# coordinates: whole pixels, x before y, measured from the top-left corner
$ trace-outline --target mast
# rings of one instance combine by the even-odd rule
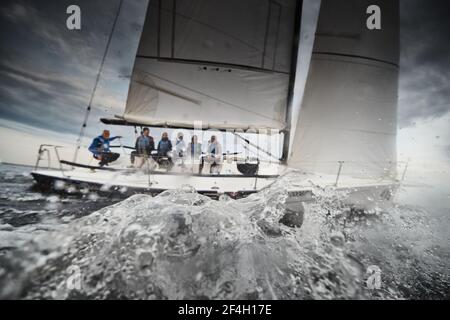
[[[303,4],[303,0],[299,0],[296,4],[295,26],[294,37],[291,56],[290,78],[289,83],[287,105],[285,123],[286,121],[286,127],[284,131],[283,144],[282,154],[280,160],[281,163],[286,164],[289,154],[289,148],[291,135],[292,117],[293,102],[295,83],[296,72],[301,29],[301,20]]]

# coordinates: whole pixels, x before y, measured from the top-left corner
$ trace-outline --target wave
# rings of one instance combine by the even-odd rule
[[[358,210],[346,204],[346,195],[332,190],[316,190],[316,196],[313,202],[301,205],[304,212],[304,219],[302,228],[291,228],[280,222],[286,211],[287,180],[281,179],[268,189],[240,200],[233,200],[225,196],[216,201],[188,189],[167,191],[157,196],[137,195],[61,226],[59,230],[38,236],[19,249],[4,251],[0,272],[0,296],[6,298],[97,299],[386,299],[420,297],[442,297],[449,293],[448,255],[443,254],[445,247],[435,240],[425,212],[394,204],[377,206],[370,212]],[[374,270],[378,270],[381,281],[380,286],[375,289],[368,284]]]

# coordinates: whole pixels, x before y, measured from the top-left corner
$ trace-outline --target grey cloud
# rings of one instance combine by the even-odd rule
[[[418,120],[423,119],[440,117],[450,111],[449,101],[450,97],[450,60],[449,56],[450,50],[450,44],[448,37],[448,30],[450,30],[450,20],[448,16],[450,5],[449,1],[439,0],[426,1],[422,0],[401,1],[401,67],[400,86],[399,121],[401,126],[408,126]]]
[[[0,6],[0,116],[11,120],[20,121],[36,126],[50,127],[57,131],[61,129],[78,132],[86,106],[89,99],[111,26],[119,1],[81,0],[75,1],[82,9],[82,31],[68,31],[65,25],[67,6],[74,3],[70,0],[53,1],[49,0],[2,0]],[[446,15],[450,8],[447,0],[401,0],[401,68],[399,121],[402,126],[407,126],[420,119],[438,117],[449,111],[450,85],[450,68],[448,32],[450,28],[450,20]],[[124,103],[133,61],[133,51],[137,46],[146,0],[126,0],[111,45],[94,104],[91,123],[97,123],[97,117],[119,113]],[[311,15],[316,8],[312,5],[305,8],[305,15]],[[305,24],[303,28],[315,28],[312,24]],[[303,37],[304,44],[310,39]]]
[[[78,133],[95,81],[100,63],[118,6],[119,1],[80,0],[76,2],[82,8],[82,31],[70,31],[66,28],[65,21],[67,17],[66,9],[73,1],[64,0],[58,1],[7,1],[0,3],[0,117],[7,119],[60,132]],[[142,27],[143,17],[142,13],[146,0],[123,1],[124,2],[103,71],[91,114],[91,123],[96,123],[99,117],[116,113],[124,106],[123,89],[128,86],[128,79],[118,76],[122,74],[131,74],[133,51],[136,49],[139,35],[138,30]],[[99,129],[87,128],[94,132]]]

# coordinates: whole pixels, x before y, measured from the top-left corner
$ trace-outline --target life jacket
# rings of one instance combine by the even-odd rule
[[[210,143],[208,147],[208,153],[213,155],[217,155],[219,152],[219,148],[220,148],[217,143]]]
[[[171,151],[171,147],[172,147],[170,140],[166,139],[168,140],[162,140],[159,142],[158,149],[158,154],[164,156],[168,153],[167,152]]]
[[[89,151],[90,151],[95,155],[99,154],[101,152],[109,152],[110,150],[110,141],[112,140],[111,138],[107,139],[103,138],[103,136],[99,136],[95,138],[89,147]]]
[[[149,153],[150,145],[150,138],[143,135],[137,139],[136,147],[138,154],[147,154]]]

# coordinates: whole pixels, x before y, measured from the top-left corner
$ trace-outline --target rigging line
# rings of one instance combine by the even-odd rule
[[[73,162],[76,162],[79,150],[81,146],[81,141],[84,136],[85,131],[90,112],[92,107],[92,103],[95,96],[98,85],[103,68],[106,58],[116,26],[123,2],[123,0],[119,0],[119,4],[118,6],[117,13],[115,16],[112,27],[111,32],[109,35],[106,46],[99,69],[97,75],[96,79],[85,114],[82,126],[76,144],[76,149],[74,155]]]
[[[147,83],[143,81],[135,80],[136,83],[143,85],[156,90],[157,91],[162,92],[167,94],[178,98],[184,100],[188,101],[194,104],[201,105],[201,101],[194,99],[191,98],[178,93],[167,89],[162,87]]]
[[[231,103],[209,95],[200,91],[190,88],[173,81],[146,71],[140,70],[139,71],[141,72],[149,75],[177,86],[190,91],[204,96],[208,98],[212,99],[230,106],[241,110],[273,121],[278,121],[276,120],[263,114],[262,114],[252,111],[249,110],[244,107],[237,105]]]
[[[264,68],[265,59],[266,49],[267,45],[270,22],[271,10],[271,4],[269,0],[269,2],[268,11],[266,21],[266,25],[264,39],[264,44],[263,48],[262,59],[261,68]]]
[[[263,149],[257,145],[251,142],[247,139],[243,137],[239,134],[235,132],[232,132],[235,136],[239,138],[245,142],[249,145],[255,148],[260,151],[261,151],[276,160],[279,161],[280,159],[268,151]]]

